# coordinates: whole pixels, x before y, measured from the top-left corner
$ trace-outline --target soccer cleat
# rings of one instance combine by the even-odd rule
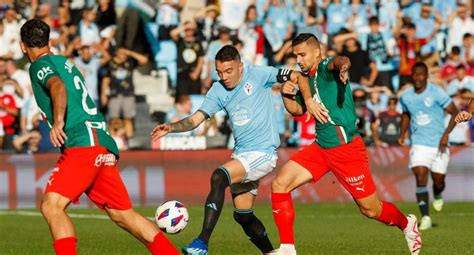
[[[278,255],[294,255],[298,254],[296,252],[295,246],[292,244],[281,244],[280,247],[275,254]]]
[[[436,212],[440,212],[442,210],[444,203],[443,197],[442,196],[438,196],[440,197],[434,199],[432,205],[433,203],[433,207]]]
[[[426,230],[432,227],[432,221],[430,217],[426,215],[422,217],[420,222],[419,229],[422,230]]]
[[[420,252],[422,246],[421,235],[419,231],[418,231],[416,215],[411,214],[407,216],[408,223],[406,227],[403,231],[406,240],[408,245],[409,250],[411,255],[418,255]]]
[[[183,254],[188,255],[208,255],[208,248],[206,244],[201,239],[197,238],[196,238],[189,244],[182,249]]]

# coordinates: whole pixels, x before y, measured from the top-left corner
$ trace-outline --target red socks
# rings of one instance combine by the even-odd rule
[[[68,238],[63,238],[55,240],[53,244],[55,252],[58,255],[77,255],[77,251],[76,247],[77,239],[76,237],[66,237]]]
[[[377,220],[388,225],[394,225],[401,229],[403,231],[406,227],[408,223],[408,221],[406,217],[394,204],[384,201],[382,201],[382,210],[380,215],[378,219]]]
[[[272,193],[271,200],[272,198],[272,208],[274,220],[277,226],[279,232],[280,238],[280,244],[294,244],[294,220],[295,216],[294,209],[291,197],[291,193]]]
[[[179,255],[179,253],[173,245],[161,231],[154,237],[154,241],[147,245],[148,250],[154,255]]]

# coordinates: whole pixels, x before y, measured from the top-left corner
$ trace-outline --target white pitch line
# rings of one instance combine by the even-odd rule
[[[43,216],[40,212],[24,211],[1,211],[0,209],[0,215],[4,215],[9,216],[9,215],[18,216],[41,217]],[[95,214],[82,214],[68,213],[69,217],[73,218],[86,219],[106,219],[106,220],[110,219],[107,215]],[[153,220],[155,219],[151,217],[147,217],[148,219]]]

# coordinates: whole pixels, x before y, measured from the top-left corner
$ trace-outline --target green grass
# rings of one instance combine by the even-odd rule
[[[393,227],[389,227],[361,216],[354,204],[312,204],[310,205],[296,205],[297,218],[295,224],[296,239],[298,252],[302,255],[309,254],[346,254],[350,255],[361,254],[408,254],[405,241],[401,232]],[[474,254],[474,203],[448,203],[441,213],[432,213],[432,217],[435,227],[423,232],[423,248],[421,254],[457,254]],[[0,215],[0,255],[11,254],[53,254],[52,244],[47,225],[41,217],[35,217],[15,215]],[[79,241],[79,254],[148,254],[145,248],[127,233],[116,226],[109,220],[93,219],[79,219],[74,220]],[[238,224],[232,220],[232,207],[226,205],[210,242],[210,251],[212,255],[243,254],[248,255],[259,254],[258,250],[249,242]],[[190,222],[187,228],[181,233],[170,237],[171,241],[178,247],[184,246],[198,234],[202,223],[202,208],[198,206],[189,206]],[[278,234],[271,214],[270,205],[257,205],[255,211],[266,226],[274,246],[278,244]],[[417,205],[411,203],[399,205],[404,212],[418,212]],[[85,214],[99,214],[98,209],[73,209],[70,213]],[[153,216],[155,208],[140,208],[139,211],[148,216]]]

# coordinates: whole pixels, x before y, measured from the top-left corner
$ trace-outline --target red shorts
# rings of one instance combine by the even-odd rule
[[[353,197],[357,199],[361,199],[373,194],[376,190],[370,171],[365,146],[361,137],[356,136],[351,143],[328,149],[324,149],[315,143],[292,156],[291,160],[297,163],[309,171],[313,177],[313,181],[317,181],[329,171],[332,171],[338,180]]]
[[[120,210],[126,210],[132,208],[131,202],[125,186],[121,179],[119,172],[116,166],[117,161],[115,155],[106,150],[104,147],[97,146],[95,147],[77,147],[64,150],[51,175],[46,186],[45,192],[53,192],[58,193],[70,199],[72,201],[76,203],[81,194],[85,192],[90,199],[101,209],[108,208]]]

